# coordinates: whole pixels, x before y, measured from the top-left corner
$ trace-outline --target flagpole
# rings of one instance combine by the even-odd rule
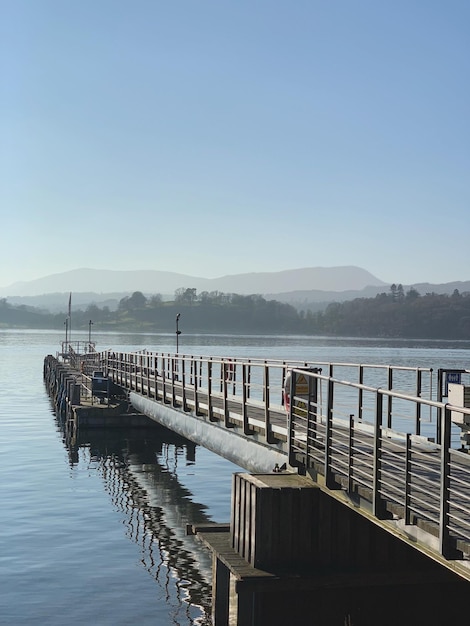
[[[69,329],[69,344],[71,341],[71,303],[72,293],[71,291],[69,295],[68,309],[68,313],[69,325],[68,323]]]

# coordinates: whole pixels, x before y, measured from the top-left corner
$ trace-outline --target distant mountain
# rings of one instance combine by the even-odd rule
[[[82,292],[104,294],[140,291],[146,294],[173,294],[178,288],[196,288],[198,292],[205,291],[220,291],[226,293],[251,294],[261,294],[303,290],[325,290],[337,292],[348,290],[359,290],[369,286],[382,286],[386,284],[365,270],[354,266],[330,267],[305,268],[275,272],[254,273],[231,275],[210,279],[169,272],[153,270],[130,271],[79,269],[51,275],[31,281],[14,283],[8,287],[0,289],[0,296],[11,298],[15,296],[36,296],[55,293]]]
[[[15,296],[7,297],[7,301],[13,305],[31,307],[39,309],[44,312],[57,313],[67,311],[70,291],[66,293],[54,293],[32,296]],[[123,297],[131,295],[131,292],[111,293],[101,294],[90,292],[74,292],[71,303],[73,311],[79,309],[84,310],[90,305],[95,305],[101,308],[108,307],[110,311],[114,311],[118,309],[119,302]]]
[[[266,299],[274,299],[278,301],[293,305],[298,309],[311,310],[319,310],[323,309],[331,302],[341,302],[358,298],[374,298],[377,294],[389,291],[389,284],[377,286],[368,286],[358,290],[331,291],[329,290],[301,290],[297,291],[273,294],[265,294]]]
[[[388,293],[391,285],[381,286],[368,286],[360,290],[347,290],[339,292],[332,291],[312,290],[304,290],[273,294],[265,294],[266,299],[272,299],[289,304],[299,309],[316,311],[324,309],[330,302],[342,302],[359,298],[373,298],[377,295],[384,292]],[[409,285],[402,285],[406,294],[413,287],[421,296],[430,293],[451,295],[456,289],[462,294],[470,292],[470,281],[456,281],[449,283],[442,284],[420,283]]]
[[[441,284],[421,283],[416,283],[411,286],[422,295],[429,293],[444,294],[442,293],[451,294],[456,290],[457,290],[462,294],[470,291],[470,281],[456,281],[448,283]]]
[[[36,280],[13,283],[8,287],[0,289],[0,296],[35,296],[56,293],[73,293],[91,292],[99,294],[118,293],[140,291],[148,293],[173,293],[178,287],[185,286],[185,282],[188,277],[176,273],[150,270],[134,271],[100,270],[84,268],[50,275]],[[196,281],[203,280],[195,278]]]
[[[6,297],[10,303],[40,308],[54,313],[67,311],[69,292],[73,292],[72,309],[84,309],[91,304],[115,310],[120,300],[136,291],[141,291],[148,297],[159,292],[165,299],[173,299],[175,291],[180,288],[195,288],[199,294],[203,291],[245,294],[259,294],[269,300],[276,300],[290,304],[301,310],[319,311],[323,309],[331,302],[341,302],[358,298],[371,298],[382,292],[389,292],[390,285],[378,279],[368,272],[358,267],[348,266],[327,268],[305,268],[278,272],[231,275],[213,279],[208,279],[175,273],[149,270],[137,271],[121,271],[82,269],[52,275],[32,281],[17,283],[0,290],[0,297]],[[421,283],[412,285],[403,285],[406,293],[413,286],[422,296],[427,293],[452,294],[456,288],[462,294],[470,291],[470,281],[461,282],[457,281],[444,284]]]
[[[275,272],[256,273],[233,275],[210,280],[210,287],[208,291],[218,290],[227,293],[256,294],[281,293],[287,291],[310,290],[325,290],[339,292],[346,290],[359,290],[369,286],[382,286],[387,285],[364,269],[353,266],[341,266],[337,267],[327,267],[305,268]]]

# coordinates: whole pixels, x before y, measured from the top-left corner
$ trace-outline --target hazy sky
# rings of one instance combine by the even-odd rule
[[[77,268],[166,270],[209,278],[231,274],[323,266],[358,265],[388,283],[446,282],[470,279],[470,1],[463,0],[0,0],[0,286]]]

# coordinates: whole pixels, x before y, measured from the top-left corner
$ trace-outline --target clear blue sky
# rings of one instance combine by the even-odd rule
[[[445,282],[470,279],[470,1],[464,0],[107,0],[0,0],[0,286],[81,267],[169,270],[201,277],[306,267],[356,265],[389,283]]]

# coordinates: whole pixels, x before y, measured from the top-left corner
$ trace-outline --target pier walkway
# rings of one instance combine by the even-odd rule
[[[70,363],[87,378],[91,380],[94,370],[101,370],[116,389],[124,390],[132,408],[200,445],[205,446],[250,471],[298,473],[311,479],[323,492],[470,582],[470,455],[460,439],[460,424],[470,420],[470,409],[447,402],[447,371],[362,364],[246,360],[148,352],[116,352],[109,350],[86,357],[84,365]],[[461,371],[464,379],[470,372]]]

